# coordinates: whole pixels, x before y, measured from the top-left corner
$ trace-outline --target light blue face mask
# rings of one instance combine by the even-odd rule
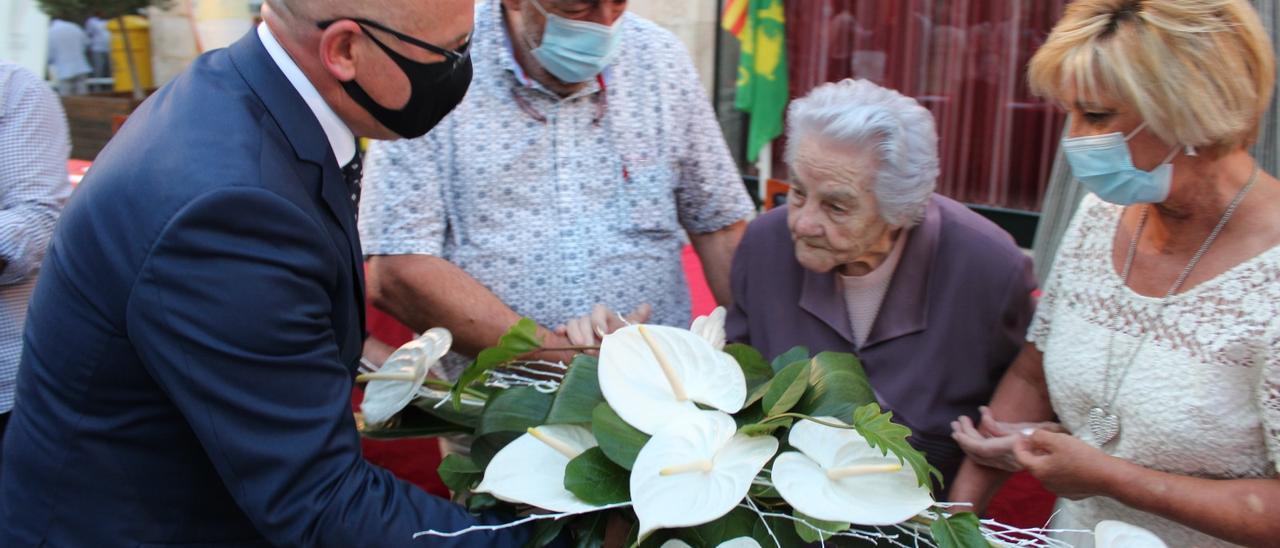
[[[1118,132],[1094,136],[1067,138],[1062,139],[1062,148],[1075,178],[1089,190],[1106,202],[1121,205],[1163,202],[1169,196],[1173,166],[1169,162],[1178,153],[1176,148],[1153,170],[1149,172],[1134,167],[1127,141],[1147,126],[1145,122],[1127,135]]]
[[[547,18],[541,44],[531,52],[535,59],[555,77],[567,83],[579,83],[591,80],[599,74],[616,58],[621,35],[617,24],[610,26],[589,22],[569,19],[550,13],[541,6],[538,0],[530,1]]]

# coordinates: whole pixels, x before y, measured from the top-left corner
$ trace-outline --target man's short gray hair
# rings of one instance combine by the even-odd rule
[[[892,225],[907,228],[914,226],[922,219],[939,174],[938,140],[933,115],[912,98],[865,80],[848,79],[819,86],[803,98],[793,101],[788,110],[787,163],[794,165],[797,145],[803,140],[816,137],[827,143],[845,147],[873,146],[879,153],[880,163],[873,191],[879,204],[880,218]]]

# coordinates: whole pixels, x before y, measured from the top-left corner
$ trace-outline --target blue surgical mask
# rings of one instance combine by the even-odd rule
[[[1134,167],[1127,142],[1146,126],[1145,122],[1127,135],[1118,132],[1094,136],[1067,138],[1062,139],[1062,148],[1075,178],[1089,190],[1106,202],[1121,205],[1163,202],[1169,196],[1173,166],[1169,161],[1178,153],[1176,148],[1153,170],[1148,172]]]
[[[567,83],[579,83],[588,81],[596,77],[616,58],[621,37],[618,25],[608,26],[596,23],[569,19],[547,12],[537,0],[530,1],[547,18],[541,44],[531,52],[535,59],[555,77]]]

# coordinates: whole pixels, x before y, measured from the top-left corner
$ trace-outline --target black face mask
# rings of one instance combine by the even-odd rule
[[[421,137],[434,127],[461,102],[469,86],[472,76],[472,64],[466,44],[458,51],[453,51],[424,42],[385,27],[375,22],[361,19],[350,19],[358,24],[368,37],[399,66],[410,82],[411,89],[409,101],[400,110],[392,110],[379,104],[354,80],[342,82],[343,88],[353,100],[384,126],[404,138]],[[391,49],[365,28],[367,26],[387,32],[402,41],[444,56],[444,61],[433,63],[423,63],[412,60]],[[318,23],[322,30],[337,20]]]

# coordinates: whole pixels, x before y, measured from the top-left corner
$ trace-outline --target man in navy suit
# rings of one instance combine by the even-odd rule
[[[466,49],[473,18],[472,0],[349,2],[337,0],[267,0],[265,24],[227,49],[210,53],[144,103],[98,158],[58,225],[30,310],[16,408],[4,446],[0,483],[0,546],[400,546],[413,544],[412,533],[423,529],[458,530],[481,521],[456,506],[417,490],[363,460],[348,399],[364,339],[361,252],[354,220],[359,189],[355,135],[383,138],[422,135],[460,100],[472,76]],[[516,545],[528,536],[523,530],[452,539],[459,544]]]

